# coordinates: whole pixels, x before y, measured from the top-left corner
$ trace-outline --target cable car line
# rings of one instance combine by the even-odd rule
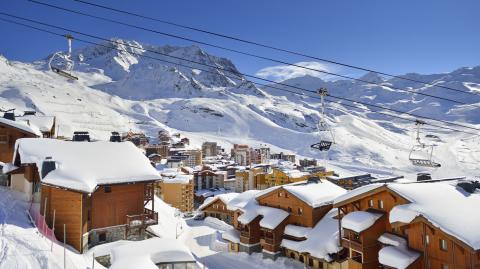
[[[217,74],[211,70],[201,69],[176,62],[173,62],[133,52],[129,52],[134,55],[155,60],[189,68],[194,68],[198,69],[202,71]],[[60,34],[52,31],[26,24],[15,21],[9,20],[4,18],[0,18],[0,20],[11,23],[24,26],[25,27],[48,33],[54,35],[62,37],[67,36],[64,34]],[[277,87],[267,84],[251,81],[245,80],[248,82],[258,85],[275,89],[282,91],[289,92],[296,95],[307,97],[315,99],[321,99],[315,96],[311,96],[301,93]],[[102,44],[78,38],[75,38],[75,40],[88,44],[101,46],[112,49],[122,52],[127,52],[127,51],[119,49],[113,46],[109,46]],[[428,123],[429,125],[441,128],[464,133],[469,134],[478,135],[473,133],[444,126],[435,125],[431,123]],[[431,120],[454,125],[459,125],[451,122],[410,114],[411,116],[416,117],[420,117]],[[293,86],[287,84],[283,84],[275,82],[271,82],[274,84],[279,84],[283,86],[291,87],[305,91],[306,92],[315,93],[317,92]],[[389,114],[376,111],[369,110],[369,111],[405,120],[411,121],[413,120]],[[334,102],[344,106],[356,108],[366,110],[363,108],[338,102]],[[35,22],[35,21],[4,13],[0,11],[0,15],[1,14],[26,20]],[[380,107],[379,108],[402,114],[407,114],[404,112],[400,112],[388,108]],[[354,102],[368,106],[377,106],[356,101],[352,101]],[[125,44],[123,44],[127,47],[136,47]],[[331,95],[328,95],[328,97],[338,98]],[[61,28],[62,27],[52,26],[51,27]],[[219,69],[222,70],[227,71],[229,70]],[[480,130],[479,128],[474,130]],[[187,60],[185,59],[181,58],[183,60]],[[475,128],[469,127],[473,129]]]
[[[73,0],[73,1],[92,6],[141,18],[181,28],[199,32],[224,38],[269,49],[286,53],[293,55],[300,56],[324,62],[346,67],[363,71],[375,73],[381,75],[417,83],[431,86],[464,93],[474,95],[478,95],[477,93],[464,91],[446,86],[436,84],[419,80],[404,77],[372,69],[349,64],[309,55],[291,50],[280,48],[275,46],[269,45],[224,34],[184,25],[170,21],[159,19],[136,13],[90,2],[82,0]],[[29,0],[36,3],[48,5],[48,4],[37,1]]]
[[[41,5],[64,11],[80,15],[129,27],[162,35],[211,47],[236,53],[248,56],[266,60],[299,68],[317,72],[346,79],[372,84],[382,87],[385,86],[380,83],[369,81],[362,79],[327,71],[300,65],[263,56],[233,49],[223,46],[221,46],[206,42],[197,40],[183,36],[159,31],[154,29],[146,28],[145,27],[127,23],[120,21],[86,13],[76,10],[34,0],[27,0],[30,2]],[[397,90],[439,99],[459,104],[469,104],[464,102],[431,94],[423,93],[397,87],[389,86],[389,88]],[[444,86],[440,87],[458,92],[461,92],[466,94],[477,95],[476,93],[464,91]],[[416,81],[415,82],[436,87],[442,86],[425,82]],[[370,71],[382,75],[390,76],[385,73]],[[393,76],[401,80],[402,76]],[[369,69],[361,69],[366,71]],[[406,80],[415,81],[409,79]]]

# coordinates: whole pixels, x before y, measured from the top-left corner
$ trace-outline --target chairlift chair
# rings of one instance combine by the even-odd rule
[[[321,98],[321,107],[320,122],[318,126],[318,130],[320,138],[320,142],[311,145],[311,149],[316,149],[320,151],[329,151],[331,147],[334,143],[334,139],[333,134],[329,126],[325,120],[324,107],[325,109],[324,98],[324,97],[328,95],[327,89],[323,88],[322,88],[318,90],[318,92]]]
[[[73,39],[74,38],[70,35],[64,35],[67,39],[68,45],[68,54],[63,53],[65,52],[60,51],[53,54],[48,63],[51,70],[59,75],[60,75],[69,79],[78,80],[78,77],[74,76],[72,72],[74,66],[74,62],[71,58],[71,43]]]
[[[420,138],[420,127],[425,123],[421,121],[417,120],[415,124],[416,124],[416,144],[412,148],[409,154],[409,159],[412,164],[416,166],[425,167],[429,167],[436,168],[441,167],[441,164],[433,161],[433,155],[434,145],[428,145],[422,142]]]

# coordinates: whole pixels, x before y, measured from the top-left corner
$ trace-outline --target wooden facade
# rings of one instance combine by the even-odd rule
[[[15,149],[15,143],[17,139],[24,138],[31,138],[38,137],[37,135],[14,127],[0,122],[0,162],[8,163],[12,161]]]
[[[47,224],[52,228],[55,214],[55,226],[54,226],[56,238],[63,242],[63,225],[66,224],[66,242],[77,250],[82,252],[87,245],[88,236],[83,236],[93,230],[119,226],[124,226],[128,229],[131,225],[137,225],[140,223],[133,223],[130,219],[136,216],[135,220],[149,220],[149,224],[154,224],[158,219],[157,215],[144,207],[149,200],[153,197],[153,182],[144,182],[140,183],[130,183],[100,186],[94,193],[90,194],[80,192],[46,185],[42,185],[40,211],[40,213],[45,216]],[[140,225],[144,225],[143,221]]]
[[[348,250],[349,262],[349,268],[390,268],[382,265],[378,261],[378,253],[382,246],[377,240],[383,233],[390,233],[403,238],[407,241],[409,249],[420,253],[420,258],[410,265],[408,268],[412,269],[429,268],[466,268],[471,269],[476,268],[480,268],[480,252],[474,250],[459,240],[445,233],[422,217],[417,217],[412,223],[397,223],[391,224],[389,221],[389,214],[394,206],[410,203],[407,199],[383,186],[366,193],[353,197],[348,200],[334,205],[338,210],[340,216],[344,216],[350,212],[359,211],[367,211],[380,212],[384,214],[375,224],[359,234],[347,229],[341,229],[341,218],[339,220],[339,228],[342,235],[341,241],[341,245]],[[442,239],[444,247],[447,246],[442,250]]]
[[[205,216],[208,216],[216,218],[221,220],[229,224],[233,223],[234,216],[234,212],[230,210],[227,209],[227,205],[220,199],[215,199],[215,201],[211,203],[202,209],[201,211],[205,213]]]

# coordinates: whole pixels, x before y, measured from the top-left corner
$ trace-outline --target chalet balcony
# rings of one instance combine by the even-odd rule
[[[126,223],[129,228],[136,228],[145,227],[158,224],[158,213],[149,209],[145,208],[144,207],[144,212],[143,214],[133,215],[127,215],[127,219]]]
[[[342,247],[347,248],[348,248],[362,252],[363,250],[363,245],[360,241],[343,237],[341,243]]]

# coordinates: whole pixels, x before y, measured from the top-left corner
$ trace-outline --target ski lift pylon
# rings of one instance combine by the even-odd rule
[[[328,91],[324,88],[321,88],[317,91],[321,98],[321,110],[320,121],[318,125],[318,130],[320,138],[320,142],[315,144],[311,145],[311,148],[316,149],[320,151],[329,151],[331,147],[334,143],[334,139],[333,134],[328,124],[325,119],[325,108],[324,97],[328,95]]]
[[[409,154],[409,159],[412,164],[416,166],[437,168],[442,166],[441,164],[433,161],[433,153],[434,145],[428,145],[421,141],[420,134],[420,127],[426,123],[417,119],[415,123],[416,127],[416,144],[412,148]]]
[[[54,53],[50,59],[48,64],[50,69],[54,72],[60,75],[69,79],[78,80],[78,77],[74,76],[72,72],[74,66],[74,62],[71,58],[73,36],[67,34],[65,36],[67,40],[68,44],[68,53],[66,54],[61,51]]]

